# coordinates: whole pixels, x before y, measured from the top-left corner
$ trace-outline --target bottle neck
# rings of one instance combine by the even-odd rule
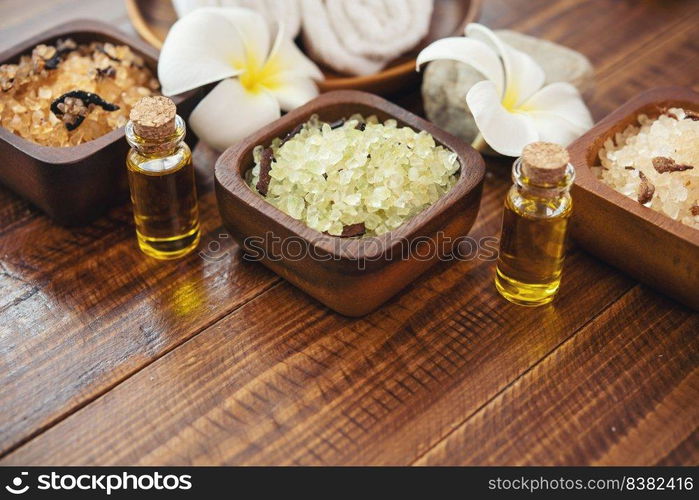
[[[536,183],[525,175],[523,171],[521,158],[519,158],[513,163],[512,176],[514,184],[522,196],[547,200],[556,199],[568,194],[575,178],[575,168],[569,163],[562,178],[556,183],[546,184]]]
[[[158,140],[151,139],[140,136],[135,132],[134,125],[132,121],[127,122],[125,129],[125,135],[128,142],[139,154],[149,157],[167,156],[175,152],[186,136],[186,124],[178,114],[175,119],[175,132],[171,135]]]

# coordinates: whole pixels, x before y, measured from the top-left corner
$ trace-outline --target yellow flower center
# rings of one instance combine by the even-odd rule
[[[508,86],[503,97],[502,102],[503,107],[507,110],[515,113],[518,99],[518,92],[510,86]]]
[[[245,58],[245,61],[233,63],[235,68],[243,70],[243,72],[239,77],[239,81],[246,90],[251,93],[256,94],[264,90],[272,90],[280,85],[278,75],[280,68],[277,56],[270,58],[261,65],[253,51],[248,51]]]

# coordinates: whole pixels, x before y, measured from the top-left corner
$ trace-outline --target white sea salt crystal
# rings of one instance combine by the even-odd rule
[[[600,162],[603,168],[594,168],[595,173],[604,182],[630,198],[636,199],[638,186],[640,182],[638,171],[643,172],[656,189],[649,206],[672,218],[699,230],[699,217],[691,214],[692,207],[699,205],[699,122],[688,118],[684,110],[679,108],[672,108],[658,118],[653,119],[645,115],[639,115],[638,120],[640,126],[629,126],[623,131],[615,134],[614,139],[607,139],[599,153]],[[670,158],[678,165],[691,165],[693,169],[660,173],[653,166],[653,158],[658,156]],[[626,170],[626,166],[632,166],[634,170]]]
[[[678,203],[671,201],[666,201],[663,205],[662,210],[665,214],[674,219],[677,219],[679,214],[680,206]]]

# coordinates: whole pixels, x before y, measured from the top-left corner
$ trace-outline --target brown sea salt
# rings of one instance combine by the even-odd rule
[[[59,40],[55,46],[39,45],[28,55],[22,56],[17,64],[7,64],[0,66],[0,126],[31,141],[47,146],[72,146],[95,139],[126,124],[131,109],[142,96],[158,95],[159,84],[150,70],[145,66],[142,58],[127,46],[98,42],[78,46],[73,40]],[[75,123],[72,114],[58,116],[51,111],[51,105],[63,95],[76,91],[93,94],[118,108],[113,111],[85,102],[78,102],[73,98],[63,107],[79,114],[85,118],[71,131],[67,125]]]

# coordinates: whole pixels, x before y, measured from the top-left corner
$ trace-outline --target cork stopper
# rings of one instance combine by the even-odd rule
[[[558,144],[546,142],[535,142],[526,146],[523,150],[521,158],[523,174],[535,184],[555,184],[561,181],[565,175],[570,158],[567,150]]]
[[[157,96],[153,97],[144,97],[133,107],[130,113],[130,119],[133,123],[135,133],[147,140],[161,140],[174,134],[176,130],[176,106],[172,100],[163,96]]]

